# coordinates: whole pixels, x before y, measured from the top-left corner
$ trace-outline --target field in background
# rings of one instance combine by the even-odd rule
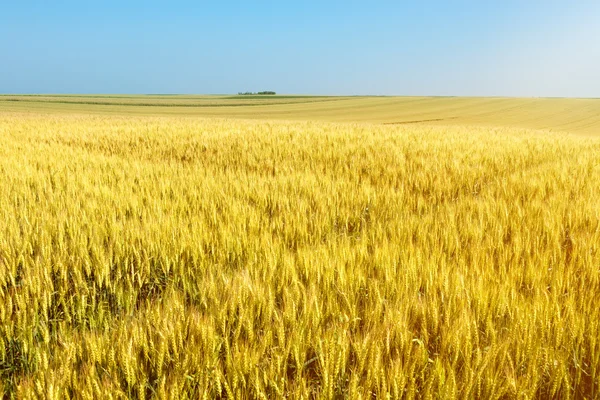
[[[312,96],[226,96],[155,95],[141,96],[70,96],[22,96],[0,95],[0,111],[101,114],[108,115],[138,115],[191,116],[254,119],[313,120],[335,122],[365,122],[395,124],[413,124],[526,128],[531,129],[541,129],[590,135],[600,134],[600,99],[508,98],[424,97],[334,97]]]
[[[585,134],[597,132],[597,101],[433,98],[283,98],[147,96],[140,107],[140,97],[68,97],[0,97],[0,397],[37,398],[323,398],[598,398],[600,387],[600,138],[516,128],[529,126]],[[219,115],[228,119],[203,119],[192,115]],[[317,119],[368,121],[349,123],[324,122]]]

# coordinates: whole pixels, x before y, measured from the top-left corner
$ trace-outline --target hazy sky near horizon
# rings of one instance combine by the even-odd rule
[[[136,0],[87,2],[70,0],[42,1],[5,2],[0,9],[0,93],[236,93],[240,91],[274,90],[280,93],[316,94],[537,96],[600,97],[600,1],[517,0],[463,1],[306,1],[292,3],[283,1],[217,1],[213,2]]]

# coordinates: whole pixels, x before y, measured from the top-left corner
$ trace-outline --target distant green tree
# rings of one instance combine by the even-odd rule
[[[253,93],[255,92],[238,92],[238,95],[276,95],[276,92],[274,91],[260,91],[260,92]]]

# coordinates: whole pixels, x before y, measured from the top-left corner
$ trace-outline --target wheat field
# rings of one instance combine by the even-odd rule
[[[600,99],[550,98],[453,97],[408,97],[362,96],[339,97],[325,96],[237,96],[147,95],[143,96],[101,95],[0,95],[0,110],[7,112],[42,114],[83,114],[104,115],[200,117],[291,121],[356,122],[401,125],[474,126],[490,128],[512,128],[574,133],[580,135],[595,136],[600,135]]]
[[[541,130],[526,124],[462,121],[403,124],[321,121],[308,114],[305,121],[284,121],[278,116],[254,120],[173,115],[160,116],[74,111],[53,112],[42,106],[26,112],[18,101],[0,111],[0,396],[6,398],[272,399],[283,398],[471,399],[600,398],[600,138]]]

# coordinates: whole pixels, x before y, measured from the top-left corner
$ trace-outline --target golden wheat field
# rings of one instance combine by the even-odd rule
[[[54,111],[42,105],[2,104],[0,116],[0,397],[8,398],[323,399],[493,399],[600,398],[600,139],[592,136],[596,103],[589,99],[581,135],[535,129],[550,123],[577,131],[580,114],[560,117],[551,106],[539,115],[554,115],[555,120],[532,122],[524,115],[501,124],[501,110],[485,121],[484,105],[479,106],[480,119],[441,121],[429,107],[415,124],[383,124],[377,115],[344,122],[352,109],[337,118],[307,116],[304,121],[283,120],[277,110],[299,107],[292,98],[290,104],[273,106],[273,118],[237,119],[224,108],[206,106],[222,116],[172,115],[132,115],[125,105],[109,105],[111,113],[94,104]],[[577,109],[577,100],[562,100],[560,107]],[[458,99],[455,108],[469,109],[469,99]],[[411,113],[396,105],[407,122]]]
[[[421,124],[444,126],[476,126],[492,128],[502,127],[575,133],[590,136],[600,135],[600,99],[550,98],[453,97],[402,97],[368,96],[333,97],[329,96],[218,96],[166,95],[129,96],[119,95],[55,95],[51,96],[29,95],[0,95],[0,109],[6,112],[67,114],[80,113],[99,115],[117,115],[236,118],[267,120],[293,120],[333,122],[362,122],[394,125]]]

